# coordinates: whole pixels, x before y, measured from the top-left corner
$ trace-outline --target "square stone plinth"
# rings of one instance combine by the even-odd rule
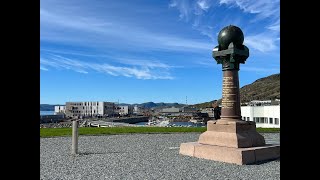
[[[238,121],[231,121],[225,124],[218,124],[219,120],[217,121],[207,121],[207,131],[201,134],[199,137],[198,143],[212,145],[228,147],[239,148],[243,148],[256,147],[265,145],[265,141],[263,136],[259,134],[256,130],[256,126],[254,122]]]
[[[204,144],[201,144],[197,142],[190,142],[188,143],[182,143],[180,146],[180,154],[200,158],[217,161],[236,164],[240,165],[249,164],[255,164],[259,162],[277,159],[280,157],[280,145],[267,144],[263,146],[256,147],[242,148],[237,148],[220,146]]]

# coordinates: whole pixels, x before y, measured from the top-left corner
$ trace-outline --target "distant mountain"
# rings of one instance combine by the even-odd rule
[[[208,101],[210,102],[198,103],[200,104],[189,105],[197,108],[204,108],[211,107],[212,106],[212,102],[214,101]]]
[[[240,89],[240,95],[241,103],[249,102],[253,100],[271,100],[280,99],[280,73],[276,74],[274,74],[257,80],[250,84],[246,85],[241,88]],[[193,105],[194,106],[198,108],[200,108],[211,107],[211,103],[214,101],[208,101],[210,102],[206,102]],[[219,99],[218,102],[220,105],[222,99]]]
[[[135,105],[146,108],[153,108],[172,107],[172,106],[176,107],[180,107],[185,106],[184,104],[174,103],[166,103],[162,102],[158,103],[150,102],[145,102],[147,103],[136,104],[132,104]]]
[[[240,89],[240,95],[241,103],[253,101],[251,100],[269,100],[280,99],[280,73],[261,78],[259,79],[250,84],[246,85],[241,88]],[[185,104],[173,103],[166,103],[162,102],[158,103],[150,102],[145,102],[147,103],[136,104],[132,104],[122,103],[118,105],[136,105],[140,107],[149,108],[153,108],[176,107],[180,107],[185,106]],[[40,111],[54,111],[54,106],[56,106],[57,105],[44,104],[40,104]],[[208,101],[210,102],[206,102],[192,105],[189,106],[193,106],[199,108],[211,107],[211,105],[212,101]],[[221,104],[221,99],[218,99],[218,103]]]
[[[149,108],[155,108],[170,107],[174,106],[175,107],[180,107],[185,106],[184,104],[174,103],[166,103],[162,102],[158,103],[151,102],[148,102],[139,104],[135,103],[137,104],[120,103],[119,106],[125,106],[134,105],[132,106],[136,105],[140,107]],[[54,111],[54,106],[58,106],[59,105],[42,104],[40,104],[40,111]]]

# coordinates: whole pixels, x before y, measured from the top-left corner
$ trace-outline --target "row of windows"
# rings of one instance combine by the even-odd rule
[[[72,113],[91,113],[91,111],[83,111],[85,112],[81,111],[72,111]],[[96,113],[95,109],[93,112],[94,113]],[[98,112],[98,111],[97,110],[97,112]]]
[[[82,106],[82,105],[86,106],[89,105],[87,106],[92,105],[97,105],[98,107],[99,103],[100,102],[86,102],[82,103],[70,103],[70,105],[75,106]]]
[[[93,109],[92,106],[88,106],[90,107],[86,106],[88,107],[83,106],[82,105],[82,109],[91,109],[89,110]],[[73,107],[75,106],[71,107],[72,110],[76,110],[81,108],[81,107]],[[108,109],[113,109],[113,106],[106,106],[103,108]],[[98,109],[98,107],[95,108]],[[69,107],[69,109],[70,109],[70,108]]]
[[[68,103],[72,106],[99,106],[100,103],[98,102],[83,102],[85,103],[79,102],[81,103]],[[115,104],[111,103],[105,103],[109,105],[109,106],[113,106]]]
[[[273,124],[274,124],[278,125],[279,123],[279,118],[275,118],[261,117],[253,117],[253,121],[257,123]],[[246,121],[250,121],[250,117],[242,117],[242,119]]]

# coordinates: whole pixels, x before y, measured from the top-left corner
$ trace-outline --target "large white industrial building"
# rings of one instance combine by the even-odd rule
[[[98,102],[66,102],[66,108],[65,112],[67,117],[71,117],[88,116],[106,116],[111,115],[115,113],[115,104],[111,102],[104,102],[100,101]]]
[[[263,106],[241,106],[241,111],[242,119],[246,121],[252,121],[256,122],[256,127],[271,128],[280,128],[280,105],[265,105]]]

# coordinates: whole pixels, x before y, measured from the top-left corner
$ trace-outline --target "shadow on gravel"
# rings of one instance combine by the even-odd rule
[[[280,162],[280,158],[276,158],[278,159],[273,159],[264,161],[260,161],[256,163],[250,164],[246,164],[249,165],[259,165],[274,161],[276,162]]]
[[[97,154],[114,154],[121,153],[125,153],[127,152],[115,151],[108,151],[106,152],[78,152],[80,153],[76,156],[94,155]]]

